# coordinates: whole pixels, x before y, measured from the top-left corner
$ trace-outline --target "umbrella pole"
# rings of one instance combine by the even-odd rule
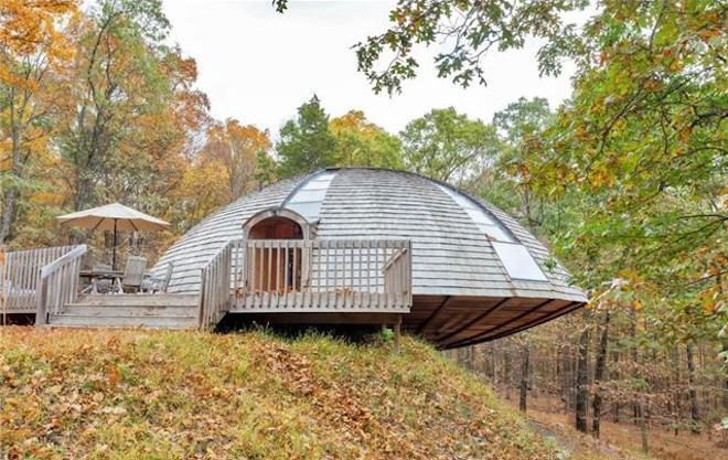
[[[114,219],[114,236],[113,240],[112,259],[112,270],[116,270],[116,259],[117,237],[117,219]]]

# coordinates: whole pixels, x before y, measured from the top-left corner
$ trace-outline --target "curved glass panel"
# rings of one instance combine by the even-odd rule
[[[299,213],[310,222],[316,222],[319,218],[320,210],[331,182],[337,173],[325,171],[310,179],[287,200],[285,207]]]
[[[488,236],[491,240],[515,243],[513,239],[500,223],[498,222],[470,198],[438,183],[438,187],[455,201],[470,217],[480,230]]]
[[[492,245],[496,253],[502,262],[511,279],[516,279],[534,281],[548,281],[542,270],[528,251],[523,245],[519,244],[492,242]]]
[[[465,195],[457,192],[439,183],[438,187],[455,201],[469,216],[478,228],[486,235],[511,279],[518,280],[541,281],[549,281],[526,247],[515,240],[499,221],[488,213],[479,205]]]

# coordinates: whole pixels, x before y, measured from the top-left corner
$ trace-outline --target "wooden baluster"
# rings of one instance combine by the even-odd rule
[[[27,284],[25,282],[25,275],[27,267],[28,253],[27,251],[23,251],[21,254],[19,269],[18,285],[24,292],[27,288]]]
[[[322,240],[321,245],[322,251],[326,252],[326,264],[324,269],[326,270],[326,274],[324,277],[324,290],[326,293],[326,308],[331,308],[331,281],[329,278],[331,275],[331,246],[328,241],[324,242]]]
[[[310,240],[303,240],[302,245],[301,265],[302,263],[301,271],[302,279],[301,283],[302,293],[301,307],[307,307],[310,305],[311,295],[310,277],[311,249],[311,244]]]
[[[256,243],[253,241],[249,241],[246,255],[251,258],[251,265],[249,268],[249,282],[248,291],[251,296],[250,299],[250,306],[253,307],[257,305],[256,299],[259,288],[259,276],[258,272],[261,270],[259,256],[258,258]]]
[[[339,308],[339,301],[341,290],[341,282],[339,279],[341,275],[342,271],[342,263],[340,247],[340,240],[336,240],[332,242],[332,246],[334,259],[334,270],[333,274],[334,280],[333,279],[334,295],[333,304],[335,308]]]
[[[46,324],[46,309],[47,287],[47,278],[41,278],[38,288],[37,295],[37,302],[36,319],[35,323],[36,327]]]
[[[312,292],[315,286],[315,292],[313,306],[320,309],[322,305],[321,294],[321,275],[322,265],[320,247],[317,242],[312,242],[311,256],[312,260],[311,280]],[[313,268],[315,263],[315,269]]]
[[[276,272],[275,283],[276,303],[275,307],[280,309],[281,280],[281,267],[282,263],[281,258],[281,253],[282,245],[280,241],[276,241]]]
[[[255,242],[255,251],[254,251],[257,262],[256,273],[255,272],[256,279],[256,306],[262,306],[263,279],[263,275],[264,265],[263,266],[264,254],[262,244]]]
[[[406,258],[407,254],[406,249],[404,247],[399,250],[402,252],[400,263],[400,285],[398,291],[400,295],[400,307],[404,306],[405,302],[405,296],[406,264]]]
[[[326,268],[324,264],[324,250],[321,245],[321,241],[316,241],[316,250],[318,265],[318,269],[316,277],[317,282],[318,300],[318,307],[322,309],[326,308],[326,301],[324,297],[326,290],[323,279]]]
[[[65,292],[67,287],[64,282],[66,277],[66,273],[67,265],[63,264],[56,273],[56,277],[57,283],[56,290],[57,294],[56,301],[53,306],[52,314],[57,314],[59,311],[64,300]]]
[[[289,271],[291,268],[289,263],[290,259],[290,251],[291,243],[286,241],[284,252],[283,267],[284,265],[284,281],[283,285],[284,293],[284,304],[286,307],[290,307],[290,290],[289,286],[290,278]]]
[[[198,320],[198,328],[202,329],[204,326],[204,306],[206,302],[205,287],[205,273],[206,269],[202,268],[200,271],[200,292],[199,297]]]
[[[297,242],[294,242],[292,245],[293,250],[292,263],[292,287],[293,301],[292,305],[298,305],[298,288],[300,287],[300,283],[298,280],[299,273],[298,266],[298,262],[299,258],[298,254],[299,248]]]
[[[383,269],[382,279],[384,286],[384,307],[387,308],[390,306],[389,301],[389,287],[387,284],[386,273]],[[383,254],[382,267],[384,267],[389,259],[390,256],[389,251],[388,239],[383,242]]]
[[[347,258],[346,241],[341,241],[341,247],[342,275],[341,291],[342,295],[342,308],[346,308],[347,298]]]
[[[357,307],[361,301],[361,296],[359,292],[359,301],[357,301],[357,293],[361,287],[361,247],[358,241],[353,241],[352,262],[352,306]]]
[[[366,279],[367,289],[366,289],[368,297],[367,301],[366,306],[371,308],[372,304],[372,289],[371,266],[371,260],[372,248],[371,241],[367,241],[366,244],[367,249],[366,260]]]
[[[271,242],[266,240],[265,242],[265,246],[267,249],[267,274],[266,285],[265,290],[267,294],[267,301],[265,307],[270,309],[271,305],[271,285],[272,277],[271,273],[272,269],[272,253]]]
[[[350,260],[350,286],[348,290],[349,297],[348,302],[349,307],[353,307],[355,299],[354,295],[355,285],[355,261],[356,245],[354,241],[350,241],[348,244],[349,248]]]
[[[375,253],[373,261],[374,265],[373,276],[374,277],[373,281],[375,285],[375,291],[377,294],[375,301],[375,306],[379,309],[381,298],[381,289],[380,284],[381,269],[379,260],[381,251],[380,246],[381,242],[376,240],[375,245]]]

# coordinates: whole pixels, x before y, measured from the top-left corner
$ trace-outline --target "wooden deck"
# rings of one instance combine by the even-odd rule
[[[223,313],[271,313],[275,312],[308,313],[344,312],[393,313],[408,313],[412,304],[411,277],[411,248],[409,240],[235,240],[227,244],[202,271],[201,299],[203,323],[209,326],[216,323]]]
[[[40,249],[7,254],[6,275],[2,277],[6,312],[35,314],[37,325],[70,326],[131,326],[148,325],[210,328],[215,326],[226,313],[362,313],[395,314],[408,313],[412,304],[411,281],[411,248],[408,240],[245,240],[230,241],[201,271],[201,290],[199,294],[159,295],[103,295],[79,297],[79,277],[86,246]],[[179,321],[164,316],[175,307],[185,308],[185,321]]]
[[[228,313],[238,315],[247,322],[267,324],[398,324],[442,348],[454,348],[497,339],[556,318],[582,306],[583,301],[548,297],[412,295],[412,250],[409,240],[240,240],[232,241],[216,254],[201,271],[201,289],[200,293],[104,295],[79,296],[78,279],[86,246],[54,248],[8,254],[2,287],[6,294],[6,311],[12,313],[36,313],[36,324],[52,327],[202,329],[214,328]]]

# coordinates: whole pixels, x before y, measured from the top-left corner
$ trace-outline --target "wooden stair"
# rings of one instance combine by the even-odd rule
[[[136,294],[126,294],[122,295],[90,295],[79,298],[74,302],[65,306],[62,313],[49,315],[49,327],[98,328],[142,328],[165,329],[193,329],[198,327],[199,319],[199,297],[195,295],[183,295],[161,294],[150,295]]]

